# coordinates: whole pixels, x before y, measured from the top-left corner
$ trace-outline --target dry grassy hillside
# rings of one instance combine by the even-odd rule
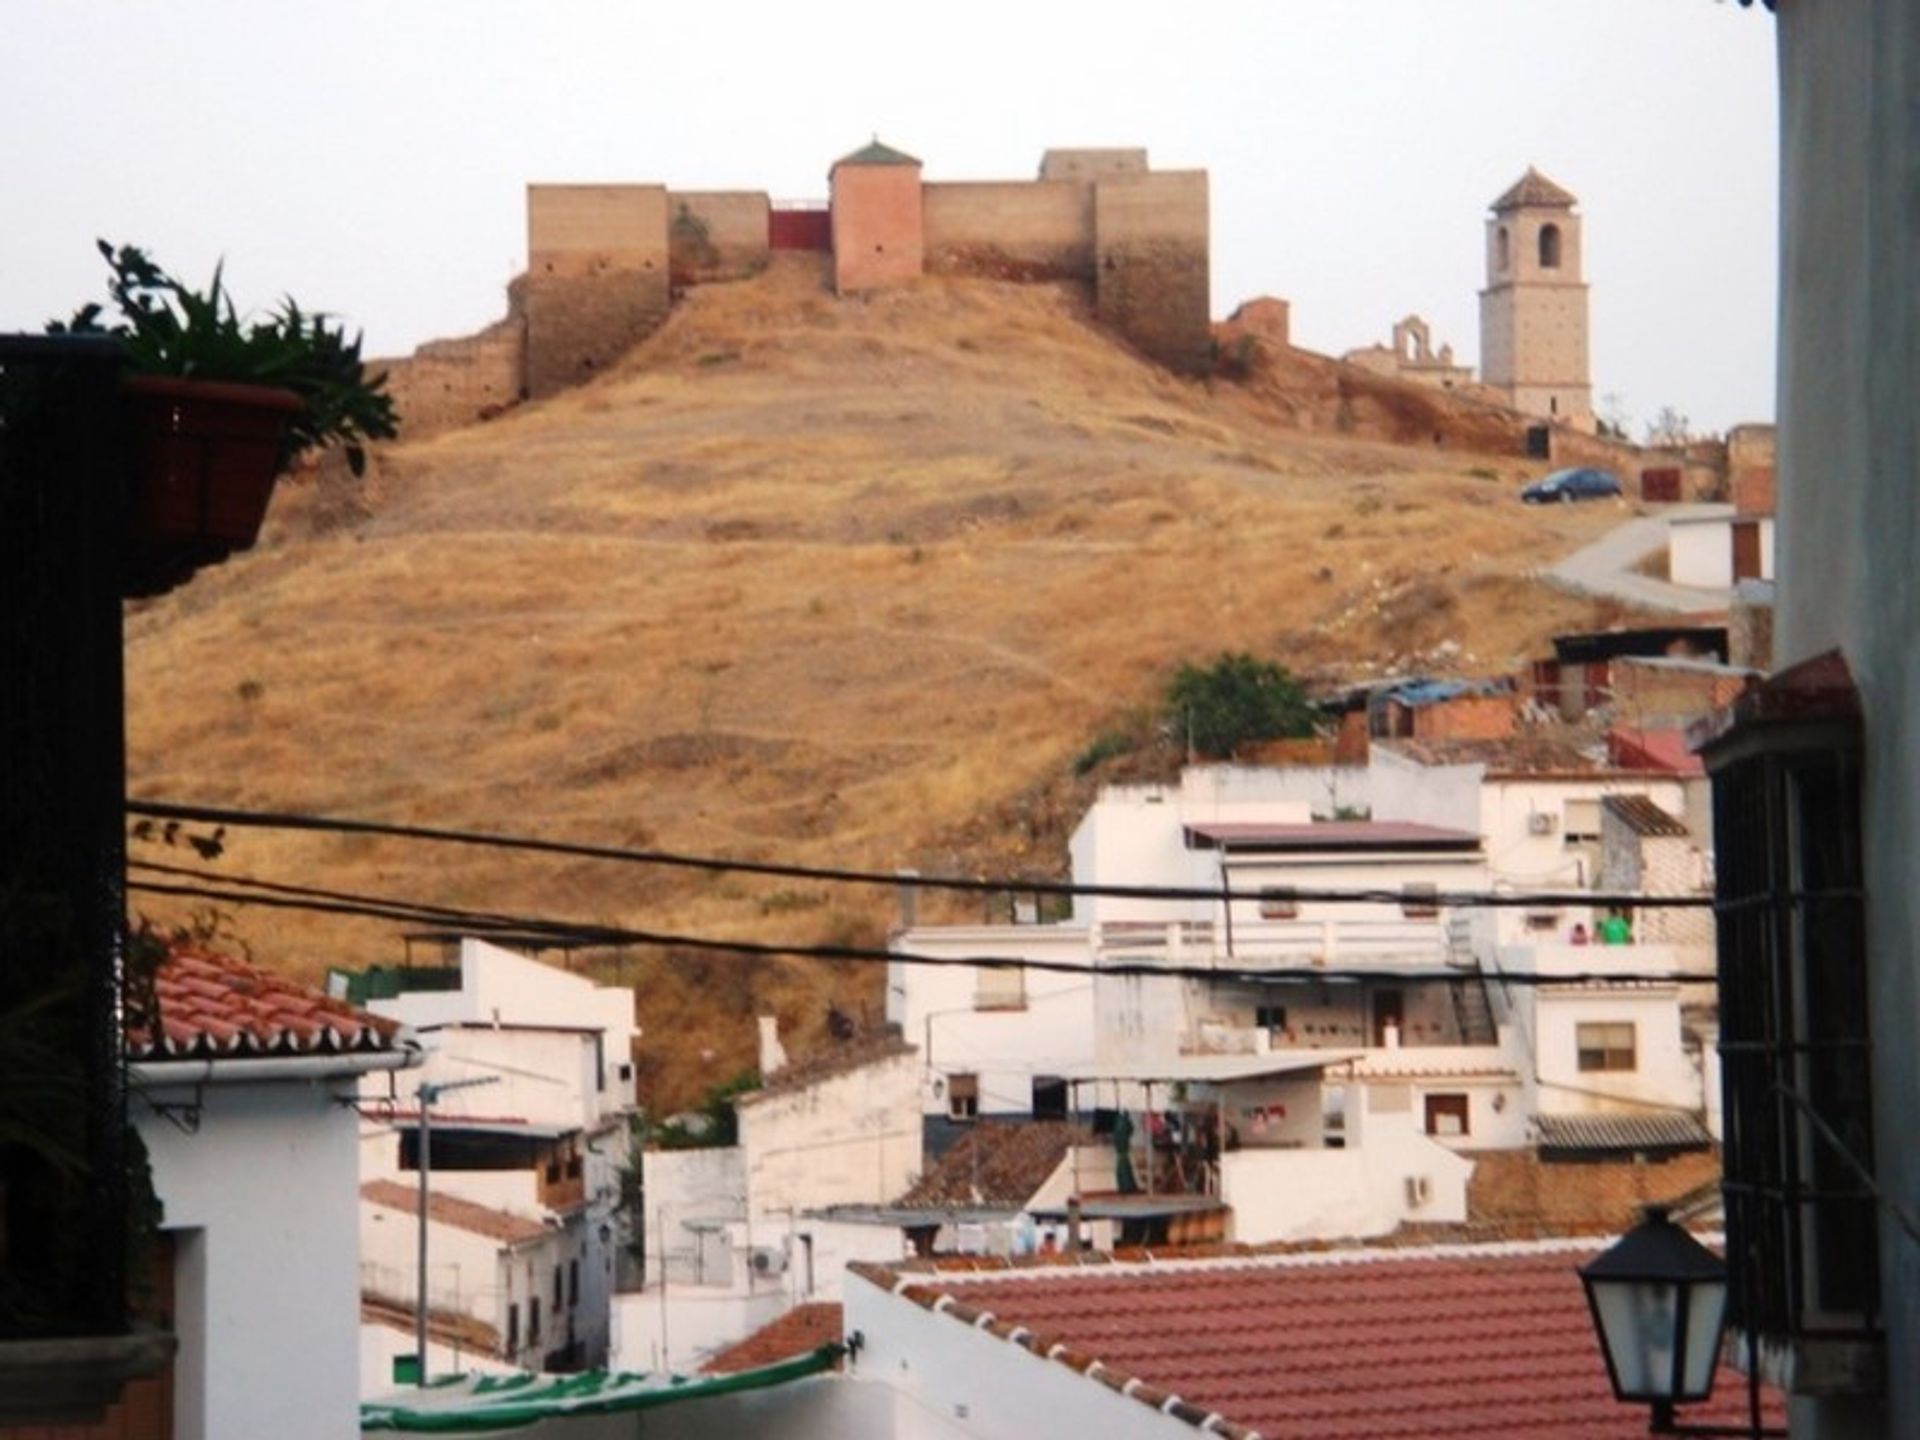
[[[388,450],[362,487],[335,475],[285,494],[266,544],[130,618],[130,781],[138,796],[417,821],[742,856],[878,867],[1056,868],[1060,828],[1084,793],[1067,784],[1071,759],[1116,718],[1147,704],[1177,662],[1244,647],[1309,672],[1443,653],[1441,669],[1506,665],[1592,611],[1527,579],[1535,565],[1618,520],[1611,507],[1521,507],[1515,461],[1301,434],[1286,427],[1275,386],[1183,382],[1144,364],[1093,327],[1074,296],[1047,288],[953,280],[843,303],[824,293],[818,268],[796,258],[754,282],[695,290],[656,337],[593,386],[476,427]],[[883,936],[892,897],[349,839],[249,832],[232,837],[219,869],[330,887],[666,929],[796,939]],[[618,963],[640,992],[655,1099],[671,1104],[749,1058],[751,1009],[773,1007],[805,1037],[819,1027],[827,995],[878,1014],[878,973],[645,954]],[[298,971],[399,959],[399,942],[377,925],[244,910],[229,922],[264,961]],[[179,860],[180,853],[136,844],[134,859]]]

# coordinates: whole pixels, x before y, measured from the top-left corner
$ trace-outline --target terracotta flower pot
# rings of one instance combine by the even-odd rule
[[[255,543],[281,465],[286,428],[305,403],[291,391],[268,387],[140,375],[125,382],[133,475],[128,521],[131,594],[152,594],[176,584],[198,566],[215,563]]]

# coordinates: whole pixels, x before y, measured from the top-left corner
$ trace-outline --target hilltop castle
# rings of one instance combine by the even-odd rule
[[[829,172],[830,198],[822,205],[776,206],[763,191],[676,191],[656,184],[528,185],[528,269],[510,288],[508,317],[475,337],[431,343],[394,367],[394,387],[412,431],[465,421],[523,398],[545,396],[592,377],[662,324],[677,289],[745,278],[765,268],[776,251],[820,252],[828,261],[835,293],[850,295],[903,284],[925,274],[1079,282],[1087,287],[1098,320],[1149,358],[1183,373],[1205,373],[1211,366],[1208,181],[1205,171],[1154,171],[1144,149],[1056,149],[1045,152],[1034,181],[926,182],[920,160],[876,141],[835,161]]]

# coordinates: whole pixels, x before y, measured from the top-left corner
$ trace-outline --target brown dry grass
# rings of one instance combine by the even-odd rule
[[[835,301],[810,263],[794,259],[754,282],[696,290],[660,333],[596,385],[472,428],[389,450],[362,487],[332,475],[285,497],[264,546],[130,618],[130,779],[139,796],[395,819],[737,856],[854,865],[1057,869],[1060,833],[1092,783],[1067,783],[1070,760],[1101,727],[1148,704],[1178,662],[1243,647],[1312,673],[1410,663],[1450,640],[1458,669],[1507,666],[1593,611],[1528,579],[1535,566],[1614,522],[1600,507],[1520,507],[1507,478],[1516,462],[1298,433],[1261,388],[1179,380],[1143,363],[1092,326],[1074,295],[1047,287],[937,280],[865,300]],[[798,939],[882,937],[891,896],[340,838],[250,832],[232,838],[221,869],[340,888],[663,929]],[[807,1040],[831,999],[879,1013],[876,972],[651,955],[598,962],[639,986],[654,1098],[672,1104],[750,1059],[751,1010],[772,1007]],[[262,960],[299,972],[398,959],[398,943],[374,925],[251,910],[232,922]]]

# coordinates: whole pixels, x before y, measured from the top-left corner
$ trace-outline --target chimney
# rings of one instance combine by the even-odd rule
[[[764,1015],[757,1018],[759,1038],[758,1043],[758,1066],[762,1080],[770,1077],[786,1065],[788,1057],[778,1037],[778,1021],[776,1016]]]
[[[917,922],[917,886],[913,883],[919,877],[919,871],[911,869],[896,870],[899,924],[900,931],[911,930]]]

